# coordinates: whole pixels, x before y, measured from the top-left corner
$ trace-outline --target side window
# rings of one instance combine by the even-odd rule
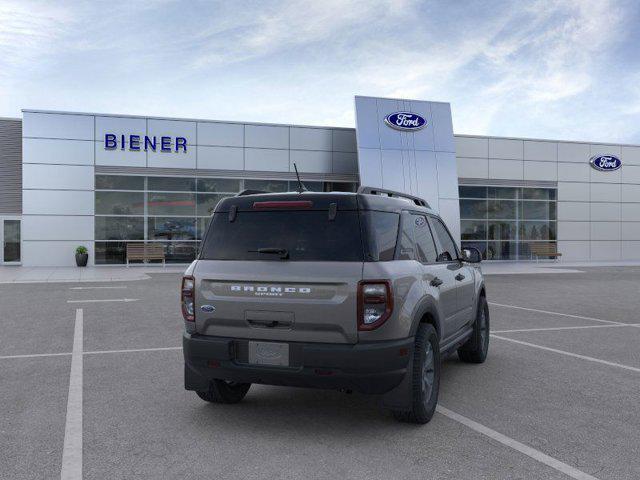
[[[368,231],[369,247],[369,255],[373,261],[388,261],[393,260],[396,247],[396,242],[398,234],[399,215],[397,213],[374,211],[367,211],[362,213]]]
[[[438,219],[432,217],[430,221],[435,235],[438,239],[440,245],[437,256],[437,262],[448,262],[457,259],[458,255],[455,243],[443,223]]]
[[[408,214],[402,214],[402,227],[400,233],[398,259],[401,260],[414,260],[417,258],[415,253],[414,242],[414,215]]]
[[[436,249],[429,225],[427,219],[424,215],[412,215],[416,248],[416,259],[423,263],[432,263],[436,261]]]

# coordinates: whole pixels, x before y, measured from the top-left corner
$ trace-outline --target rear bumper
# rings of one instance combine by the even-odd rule
[[[385,393],[397,386],[405,376],[413,352],[414,338],[400,340],[365,343],[351,345],[290,342],[290,367],[279,367],[247,364],[248,340],[183,333],[183,348],[185,363],[185,389],[190,390],[206,390],[211,380],[218,379],[247,383],[334,389],[348,389],[364,393],[377,394]]]

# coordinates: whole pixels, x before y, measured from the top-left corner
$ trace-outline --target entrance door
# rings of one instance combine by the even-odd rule
[[[0,217],[0,263],[5,264],[19,264],[21,261],[21,238],[20,219],[16,217]]]

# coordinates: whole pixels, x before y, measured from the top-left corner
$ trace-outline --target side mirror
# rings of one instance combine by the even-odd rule
[[[462,249],[462,260],[469,263],[480,263],[482,260],[482,256],[480,252],[477,248],[473,247],[469,247]]]

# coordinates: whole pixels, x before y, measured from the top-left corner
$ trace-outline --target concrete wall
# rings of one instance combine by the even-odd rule
[[[581,260],[603,261],[640,259],[640,146],[518,139],[471,136],[455,136],[458,167],[458,176],[463,179],[483,179],[488,186],[497,180],[506,185],[510,181],[534,185],[538,182],[556,183],[558,190],[557,219],[558,248],[564,261]],[[610,154],[621,158],[622,168],[613,172],[603,172],[593,169],[588,162],[591,157],[600,154]]]
[[[357,160],[355,130],[347,129],[170,119],[31,111],[24,111],[22,140],[23,154],[22,174],[23,178],[23,265],[56,266],[75,265],[74,252],[76,246],[84,245],[90,250],[90,264],[93,264],[94,218],[94,180],[96,169],[111,167],[123,168],[142,167],[137,173],[151,172],[155,175],[214,175],[221,170],[245,178],[291,178],[295,161],[301,174],[309,179],[343,180],[352,181],[357,180]],[[130,150],[127,142],[124,149],[105,150],[105,133],[115,134],[120,145],[120,135],[185,137],[187,142],[187,152],[135,151]]]

